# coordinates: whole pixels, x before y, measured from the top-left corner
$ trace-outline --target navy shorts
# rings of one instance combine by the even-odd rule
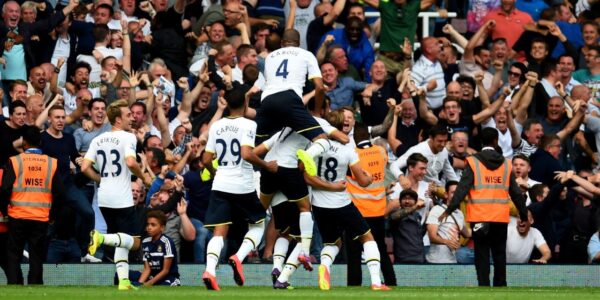
[[[276,174],[261,169],[260,185],[261,193],[267,195],[271,195],[280,190],[285,195],[288,200],[293,202],[299,200],[308,196],[308,188],[306,182],[305,183],[303,173],[297,168],[292,168],[278,167]]]
[[[275,229],[281,234],[288,234],[292,236],[300,236],[299,220],[300,212],[296,204],[292,202],[287,201],[272,207],[272,214],[274,221]]]
[[[339,208],[324,208],[313,206],[313,215],[324,244],[334,244],[341,238],[344,231],[355,240],[364,235],[370,232],[370,228],[358,210],[352,202],[346,206]]]
[[[266,214],[265,210],[260,202],[256,193],[254,192],[246,194],[234,194],[213,190],[210,195],[209,204],[206,214],[204,227],[214,227],[220,225],[228,225],[234,223],[244,223],[256,224],[264,221]]]
[[[257,110],[257,114],[254,121],[257,123],[256,143],[257,145],[284,127],[290,127],[296,132],[302,135],[311,141],[316,137],[324,132],[319,124],[309,112],[303,103],[301,98],[292,90],[285,90],[268,96],[263,99],[261,103],[261,107]]]
[[[132,207],[120,208],[116,208],[100,207],[100,210],[105,221],[107,225],[107,233],[117,233],[119,232],[128,234],[134,236],[139,236],[140,222],[141,221],[133,206]]]

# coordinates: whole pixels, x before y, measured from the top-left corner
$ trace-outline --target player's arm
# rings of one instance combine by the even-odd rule
[[[359,161],[357,161],[350,165],[350,169],[352,172],[353,176],[361,187],[366,187],[372,183],[372,175],[370,174],[360,166]]]
[[[92,168],[93,161],[87,158],[85,158],[82,163],[81,168],[82,173],[83,173],[89,178],[99,184],[101,179],[100,175]]]
[[[315,86],[315,107],[322,107],[324,101],[325,91],[322,79],[321,77],[313,77],[312,80]]]
[[[308,175],[305,171],[304,176],[305,182],[312,187],[316,189],[330,191],[344,191],[346,188],[346,183],[345,181],[333,182],[329,182],[324,180],[317,176],[312,176]]]
[[[256,155],[253,151],[253,147],[246,145],[242,145],[241,148],[241,155],[244,160],[259,168],[263,168],[272,173],[276,173],[277,169],[277,166],[276,161],[271,161],[267,162],[262,159]]]
[[[212,161],[214,158],[214,153],[207,150],[206,149],[202,156],[202,162],[205,167],[211,174],[213,177],[216,171],[216,170],[213,166]]]
[[[135,156],[130,155],[125,158],[125,161],[127,166],[130,170],[136,177],[141,178],[146,186],[150,186],[152,183],[143,173],[139,165],[136,160]]]
[[[159,281],[161,280],[168,274],[173,261],[173,257],[167,257],[163,258],[163,266],[162,270],[151,279],[145,282],[143,286],[151,286],[155,284]]]
[[[144,261],[144,268],[142,272],[138,281],[138,282],[146,284],[145,283],[149,276],[150,276],[151,270],[149,263],[146,261]]]

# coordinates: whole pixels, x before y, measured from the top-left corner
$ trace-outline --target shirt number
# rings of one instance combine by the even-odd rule
[[[229,149],[231,153],[234,158],[235,159],[231,162],[233,166],[235,166],[239,164],[241,160],[241,147],[240,143],[237,139],[233,139],[231,142]],[[219,166],[227,166],[228,162],[223,160],[226,154],[228,149],[226,141],[222,139],[218,139],[217,138],[216,143],[222,145],[223,148],[218,159],[218,162]]]
[[[122,167],[120,163],[120,155],[118,151],[116,149],[112,149],[110,152],[110,156],[114,155],[114,158],[111,163],[113,165],[116,167],[116,172],[111,172],[110,176],[114,177],[118,177],[121,173],[122,169]],[[101,177],[108,177],[109,173],[105,171],[107,163],[107,157],[106,153],[102,150],[98,150],[97,152],[98,156],[102,156],[102,162],[100,172]]]
[[[289,72],[287,71],[287,67],[288,59],[284,59],[277,69],[276,74],[276,76],[281,76],[285,79],[286,79]]]
[[[338,165],[338,161],[334,158],[329,158],[324,161],[323,162],[323,157],[319,157],[318,164],[318,172],[317,172],[319,177],[322,177],[331,182],[335,181],[337,177],[337,173],[336,169]],[[324,166],[324,171],[322,174],[322,168]]]

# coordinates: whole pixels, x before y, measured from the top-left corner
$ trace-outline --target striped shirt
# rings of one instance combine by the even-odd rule
[[[418,88],[427,87],[427,83],[432,80],[437,80],[437,87],[433,90],[427,92],[426,97],[428,105],[431,109],[436,109],[442,106],[443,100],[446,96],[446,85],[443,70],[439,61],[432,62],[422,54],[412,68],[412,78]]]
[[[529,142],[522,138],[520,143],[517,147],[513,148],[513,156],[515,156],[521,154],[525,155],[525,156],[529,157],[539,148],[535,145],[530,144]]]

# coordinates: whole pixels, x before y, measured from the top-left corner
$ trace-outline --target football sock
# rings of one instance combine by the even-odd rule
[[[205,271],[209,273],[214,276],[216,275],[216,267],[218,263],[220,254],[222,249],[224,245],[224,241],[222,236],[215,236],[211,238],[207,246],[206,253],[207,253],[206,262],[206,267]]]
[[[366,263],[368,267],[370,273],[371,279],[371,283],[374,285],[381,285],[380,268],[380,254],[377,245],[375,241],[368,241],[363,243],[363,247]]]
[[[305,151],[313,158],[325,152],[329,149],[330,145],[330,143],[328,139],[324,138],[317,140],[313,142],[309,148]]]
[[[301,212],[300,215],[299,225],[300,229],[301,237],[302,252],[306,255],[309,255],[312,238],[313,229],[314,223],[311,212]]]
[[[128,260],[129,250],[121,247],[116,247],[115,250],[114,255],[114,259],[116,266],[117,278],[118,276],[119,280],[128,279],[129,275],[129,267]]]
[[[298,266],[298,256],[301,250],[301,246],[300,244],[296,244],[296,246],[290,254],[282,271],[278,279],[279,282],[287,282],[293,273],[294,273]]]
[[[281,271],[283,266],[288,249],[289,245],[289,241],[286,238],[280,237],[276,240],[274,247],[273,258],[273,269],[277,269]]]
[[[264,232],[265,222],[261,222],[257,224],[249,224],[249,229],[245,236],[241,246],[238,250],[236,254],[237,258],[242,262],[248,254],[251,251],[256,248],[259,244],[262,238]]]
[[[321,252],[321,265],[323,265],[328,269],[326,270],[330,271],[330,267],[333,263],[335,259],[335,258],[339,252],[339,248],[335,245],[327,245],[325,246],[324,246]]]
[[[127,234],[123,233],[116,233],[114,234],[104,234],[104,237],[103,244],[106,245],[118,248],[118,247],[127,249],[131,249],[133,246],[134,242],[134,238],[131,236]]]

